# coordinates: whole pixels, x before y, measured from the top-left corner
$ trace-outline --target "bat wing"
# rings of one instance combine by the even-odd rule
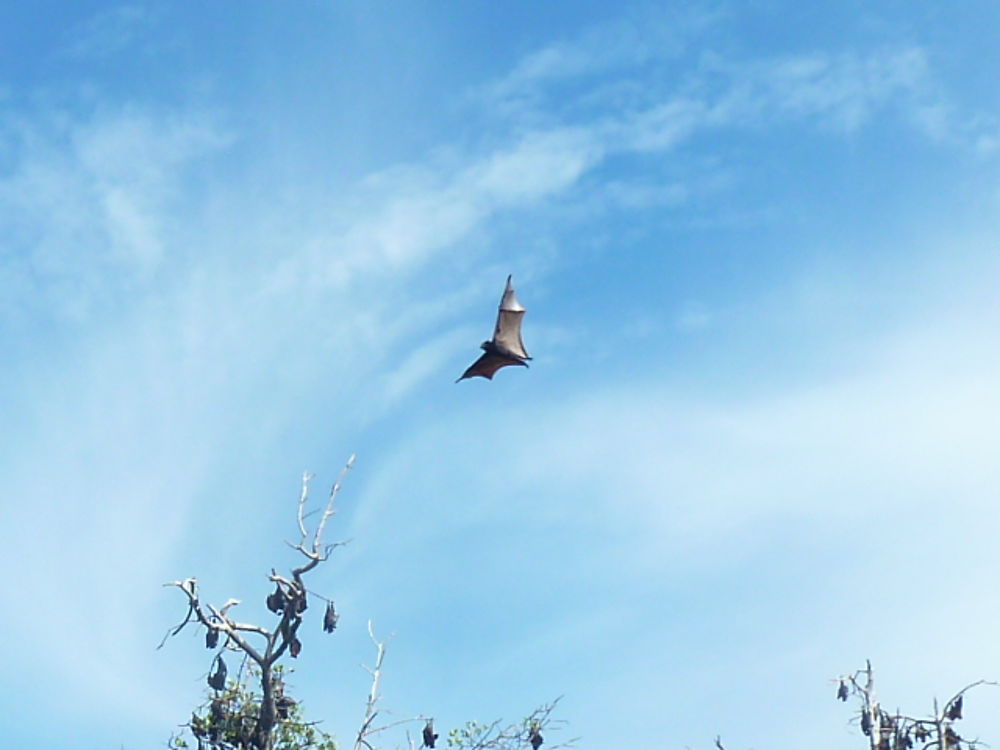
[[[521,336],[521,325],[525,310],[518,300],[511,282],[511,276],[508,276],[506,286],[499,307],[498,315],[492,343],[503,352],[508,353],[518,360],[527,360],[531,359],[524,346]],[[508,362],[504,364],[525,364],[521,362]]]
[[[527,366],[526,362],[519,358],[510,356],[498,350],[488,342],[483,346],[486,350],[463,374],[456,382],[470,377],[483,377],[491,380],[496,372],[503,367],[513,365]]]

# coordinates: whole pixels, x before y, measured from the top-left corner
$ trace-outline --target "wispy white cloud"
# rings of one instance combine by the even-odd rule
[[[929,98],[927,61],[924,51],[914,47],[867,52],[825,53],[760,60],[733,60],[705,52],[697,74],[689,74],[680,84],[654,92],[645,91],[630,112],[609,129],[620,134],[625,150],[655,151],[673,147],[698,131],[732,128],[755,128],[768,124],[806,119],[821,127],[850,132],[866,124],[879,109],[896,108],[909,113]]]
[[[850,51],[838,54],[818,53],[740,64],[706,57],[703,63],[707,72],[723,72],[732,77],[734,84],[723,97],[716,111],[718,117],[735,121],[780,116],[815,118],[822,125],[849,132],[857,129],[867,122],[879,108],[890,106],[912,107],[929,84],[927,54],[917,46],[876,50],[865,53]]]
[[[620,90],[620,84],[612,84],[609,89],[603,87],[610,82],[604,79],[620,74],[630,77],[639,67],[677,59],[705,32],[723,21],[727,15],[719,9],[689,8],[639,9],[629,16],[586,29],[573,38],[559,40],[525,54],[507,74],[482,89],[482,95],[500,111],[522,117],[541,117],[543,100],[552,103],[549,95],[552,88],[561,89],[582,79],[589,81],[586,89],[575,94],[589,100],[595,89],[607,93]]]
[[[469,343],[475,341],[475,334],[470,330],[463,328],[433,339],[427,343],[421,344],[402,354],[399,363],[394,365],[388,373],[380,379],[384,393],[383,409],[388,410],[399,403],[401,399],[413,392],[415,388],[440,374],[446,361],[453,360],[457,351],[467,350],[476,351]]]
[[[717,129],[748,128],[804,120],[821,129],[850,134],[888,113],[933,139],[985,154],[992,153],[998,130],[995,116],[987,111],[960,111],[949,99],[935,73],[935,63],[927,49],[915,44],[824,50],[758,58],[734,55],[716,32],[727,20],[726,14],[701,12],[682,19],[649,18],[640,23],[631,18],[610,26],[585,30],[575,38],[563,40],[527,54],[511,72],[487,89],[492,105],[516,115],[517,121],[536,128],[567,125],[593,131],[609,153],[620,151],[657,151],[674,148],[694,134]],[[644,66],[655,63],[661,74],[650,76]],[[695,40],[700,46],[696,61],[690,60]],[[633,77],[643,85],[629,85]]]
[[[939,98],[933,90],[931,68],[924,49],[911,45],[790,54],[768,58],[734,56],[718,32],[728,19],[724,13],[701,10],[670,17],[627,18],[614,24],[588,29],[574,38],[557,42],[526,55],[508,75],[495,82],[488,90],[492,105],[502,108],[516,101],[515,112],[522,121],[536,124],[560,116],[563,122],[596,120],[618,111],[611,121],[627,122],[637,131],[634,147],[668,148],[696,126],[738,126],[776,118],[815,118],[820,125],[843,131],[856,130],[887,104],[909,108],[932,106]],[[647,64],[653,64],[659,75],[648,75]],[[546,94],[558,95],[558,105],[547,99]],[[626,81],[642,79],[642,85],[626,85]],[[610,82],[605,76],[611,70],[616,74]],[[697,42],[698,55],[691,53]]]
[[[381,175],[371,175],[360,189],[365,198],[363,208],[344,216],[310,241],[311,251],[283,259],[277,273],[283,283],[341,287],[367,274],[402,274],[460,249],[468,253],[468,241],[477,230],[500,214],[556,196],[571,188],[602,156],[601,145],[590,131],[567,128],[532,132],[480,154],[468,154],[436,164],[437,169],[392,169]]]
[[[186,172],[194,160],[227,145],[230,136],[208,117],[197,113],[177,115],[127,109],[98,113],[81,122],[55,114],[15,120],[10,135],[14,157],[11,171],[0,180],[0,227],[8,239],[0,258],[6,280],[3,298],[9,315],[29,309],[29,313],[82,318],[95,306],[109,303],[135,284],[148,281],[162,264],[172,229],[163,218],[180,198]]]
[[[678,330],[688,333],[703,330],[712,324],[712,316],[710,311],[705,305],[695,302],[688,301],[684,304],[675,319],[675,325]]]
[[[601,147],[587,130],[561,129],[531,133],[508,150],[496,152],[466,173],[464,182],[475,187],[484,194],[503,204],[536,201],[563,189],[572,184],[590,167],[598,161],[601,155]]]
[[[75,26],[67,39],[64,54],[73,58],[104,58],[118,53],[134,45],[149,29],[158,17],[156,9],[144,3],[127,3],[99,10],[86,21]]]
[[[698,133],[757,127],[769,123],[806,118],[835,129],[852,130],[862,126],[881,107],[910,106],[925,83],[927,68],[924,52],[914,47],[861,53],[823,54],[736,63],[708,55],[699,75],[674,86],[660,84],[652,91],[644,91],[625,107],[546,126],[526,117],[531,125],[513,140],[504,139],[479,152],[441,155],[428,166],[390,169],[369,177],[363,185],[364,202],[347,200],[353,208],[334,215],[329,224],[304,241],[308,252],[286,254],[274,271],[271,284],[342,287],[368,272],[405,273],[463,246],[499,214],[576,190],[583,179],[616,155],[675,150]],[[608,181],[604,200],[634,209],[637,202],[655,205],[683,202],[689,195],[717,192],[733,179],[708,179],[701,173],[656,189],[619,180]],[[535,62],[503,84],[504,92],[521,85],[544,86],[550,80],[589,76],[588,66],[558,65],[551,69]],[[579,43],[584,51],[593,41],[589,36]]]
[[[994,157],[1000,147],[1000,117],[986,112],[964,113],[946,100],[936,99],[923,102],[915,107],[911,116],[918,127],[930,137],[945,144],[963,147],[983,157]]]
[[[689,152],[706,153],[703,136],[754,135],[779,127],[806,127],[835,134],[849,134],[888,122],[909,127],[933,140],[988,155],[998,129],[988,111],[958,113],[935,76],[935,62],[926,48],[913,44],[852,47],[764,57],[732,54],[710,31],[720,20],[713,16],[669,32],[684,40],[657,53],[621,41],[638,32],[630,26],[588,30],[575,39],[564,40],[526,56],[513,72],[488,90],[492,105],[512,115],[516,124],[544,142],[548,133],[563,133],[570,129],[591,155],[583,177],[623,156]],[[726,190],[704,192],[704,163],[676,166],[670,175],[675,197],[720,197]],[[625,193],[626,179],[602,181],[602,194],[589,195],[591,202],[611,207],[629,198],[639,199],[640,186]],[[711,224],[767,218],[766,208],[742,212],[729,205],[719,205],[716,216],[706,214],[702,222]],[[731,187],[739,184],[740,163],[731,161],[714,164],[713,172],[725,172]],[[701,34],[702,51],[694,59],[688,47]],[[609,55],[590,54],[606,40]],[[658,75],[650,75],[644,65],[652,60]],[[649,24],[648,33],[655,35],[656,22]],[[687,217],[688,226],[699,220]]]

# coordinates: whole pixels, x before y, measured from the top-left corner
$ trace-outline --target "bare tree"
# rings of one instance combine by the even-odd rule
[[[331,490],[321,516],[311,532],[306,525],[306,508],[312,474],[303,475],[297,511],[297,519],[300,538],[297,544],[287,543],[305,558],[304,564],[292,569],[290,576],[282,576],[272,569],[269,579],[276,587],[266,599],[267,608],[277,615],[277,623],[269,629],[259,625],[237,621],[231,614],[231,609],[241,602],[233,598],[220,607],[201,602],[195,577],[164,584],[179,588],[188,598],[188,611],[183,621],[168,632],[167,637],[178,634],[190,622],[206,629],[206,646],[214,648],[222,635],[225,639],[221,652],[216,656],[208,685],[219,694],[226,690],[226,666],[222,653],[228,651],[239,652],[255,666],[253,672],[259,683],[261,694],[257,715],[245,735],[236,737],[237,747],[273,750],[273,731],[280,712],[287,712],[287,702],[282,690],[282,680],[276,678],[275,665],[287,653],[296,659],[303,647],[298,633],[308,606],[309,593],[303,577],[328,559],[332,551],[343,543],[326,544],[323,538],[329,519],[335,514],[335,503],[344,479],[354,462],[353,454]],[[335,627],[336,617],[332,601],[319,596],[328,603],[323,629],[331,622]],[[204,739],[192,727],[200,746]]]
[[[977,739],[965,738],[958,733],[955,723],[963,718],[965,696],[968,691],[984,685],[997,686],[996,682],[981,680],[971,683],[960,690],[941,706],[935,697],[933,704],[933,712],[929,717],[920,718],[886,710],[876,697],[874,672],[868,660],[864,669],[836,678],[838,684],[837,698],[845,702],[854,697],[859,705],[857,720],[859,727],[868,740],[870,750],[910,750],[915,747],[924,750],[973,750],[984,745]]]
[[[211,695],[186,725],[201,750],[305,750],[334,750],[333,738],[302,720],[299,704],[285,692],[285,670],[279,661],[286,655],[297,659],[303,648],[299,633],[311,596],[327,602],[322,622],[325,633],[335,630],[338,618],[333,601],[306,588],[305,576],[329,559],[332,552],[344,542],[326,543],[323,538],[329,521],[335,513],[335,502],[354,459],[353,454],[334,484],[313,530],[307,527],[310,474],[304,474],[297,506],[298,543],[286,542],[305,559],[285,577],[272,570],[268,578],[275,588],[266,598],[267,608],[276,615],[276,623],[270,628],[237,620],[230,611],[241,602],[232,598],[220,607],[201,601],[195,577],[164,584],[181,590],[187,598],[188,610],[182,621],[168,631],[160,645],[189,625],[205,629],[205,646],[217,650],[207,680]],[[499,721],[484,726],[471,721],[463,730],[453,730],[448,744],[461,750],[538,750],[543,741],[542,731],[557,725],[549,718],[556,702],[538,709],[521,723],[503,727]],[[424,723],[422,747],[435,747],[434,719],[421,715],[379,724],[380,687],[386,644],[377,638],[370,620],[367,629],[377,652],[373,667],[365,667],[372,677],[364,715],[354,742],[354,750],[376,750],[375,741],[385,730],[416,722]],[[241,662],[236,678],[230,678],[224,654],[237,653]],[[171,748],[188,748],[182,735],[171,737]],[[413,750],[416,746],[407,732],[407,745]]]

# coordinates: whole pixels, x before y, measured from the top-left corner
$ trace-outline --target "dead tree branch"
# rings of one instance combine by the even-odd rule
[[[230,610],[239,604],[240,600],[230,599],[221,608],[200,602],[196,578],[170,582],[164,585],[178,588],[187,596],[188,610],[182,622],[169,630],[160,645],[193,622],[206,628],[206,647],[215,648],[218,642],[217,633],[227,636],[222,648],[240,651],[255,663],[259,671],[261,700],[251,743],[256,750],[271,750],[273,729],[280,717],[275,701],[283,697],[280,674],[274,674],[274,666],[286,653],[296,659],[303,648],[298,635],[308,603],[309,592],[304,581],[304,576],[330,557],[331,551],[343,543],[323,545],[323,536],[328,522],[335,513],[335,500],[355,459],[352,454],[332,488],[326,504],[310,538],[306,512],[311,474],[304,474],[298,500],[296,516],[300,537],[299,543],[291,546],[306,558],[305,563],[292,569],[290,576],[280,576],[272,569],[269,579],[277,588],[267,599],[267,607],[279,617],[274,628],[238,621],[230,616]],[[225,687],[225,671],[220,667],[212,677],[210,684],[217,691]],[[249,642],[251,637],[263,639],[259,644]],[[332,599],[321,597],[326,602],[332,604]],[[221,663],[221,657],[216,655],[216,663]]]
[[[368,620],[368,632],[371,640],[376,647],[377,653],[374,668],[364,667],[372,676],[372,680],[366,704],[366,709],[364,718],[358,732],[355,744],[355,750],[361,750],[366,747],[371,750],[372,746],[368,740],[368,736],[374,732],[372,726],[378,714],[377,704],[380,698],[380,689],[381,673],[385,652],[385,643],[379,641],[374,634],[372,621]]]
[[[979,740],[963,738],[955,729],[954,723],[963,718],[963,704],[966,693],[976,687],[987,685],[996,686],[996,682],[979,680],[964,687],[941,707],[935,698],[933,702],[933,713],[928,717],[919,718],[903,714],[898,710],[894,713],[887,712],[875,698],[874,673],[869,660],[864,669],[835,678],[838,683],[837,698],[846,702],[852,694],[860,703],[859,727],[868,740],[870,750],[910,750],[918,746],[923,750],[973,750],[983,745]]]

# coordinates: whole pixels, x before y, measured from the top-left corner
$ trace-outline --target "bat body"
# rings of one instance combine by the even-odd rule
[[[422,733],[423,747],[435,749],[435,743],[439,735],[434,732],[433,724],[433,720],[429,719],[423,729]]]
[[[226,685],[227,672],[227,668],[220,654],[214,659],[215,672],[209,675],[207,679],[209,686],[215,690],[224,690]]]
[[[500,304],[493,338],[480,344],[485,353],[470,366],[456,382],[473,377],[483,377],[490,380],[501,367],[513,365],[528,366],[526,361],[532,359],[525,350],[521,335],[521,325],[525,310],[516,297],[509,275]]]
[[[289,719],[290,711],[296,704],[295,700],[287,696],[281,695],[275,701],[275,707],[278,718],[285,720]]]
[[[537,750],[543,744],[544,740],[540,732],[540,728],[537,724],[533,724],[530,729],[529,736],[529,741],[533,750]]]
[[[285,596],[279,584],[276,583],[275,591],[266,598],[266,604],[268,609],[274,613],[282,613],[284,609],[286,602]]]
[[[324,632],[331,633],[335,630],[339,617],[336,612],[332,601],[328,603],[324,616],[323,627]]]

